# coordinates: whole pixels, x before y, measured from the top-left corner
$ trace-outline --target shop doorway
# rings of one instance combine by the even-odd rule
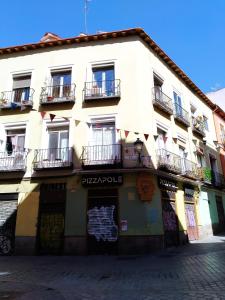
[[[184,195],[185,215],[187,230],[188,239],[189,241],[198,240],[198,230],[196,214],[195,207],[195,201],[196,203],[195,196],[195,189],[193,186],[189,185],[185,185],[184,188]]]
[[[87,234],[88,254],[117,254],[118,238],[119,233],[118,230],[118,189],[94,189],[88,191],[87,219]]]
[[[18,199],[18,195],[17,193],[13,193],[11,194],[0,194],[0,255],[9,255],[13,253],[14,252],[15,242],[15,235],[16,219],[17,213]]]
[[[225,217],[223,205],[222,198],[221,196],[216,196],[216,202],[218,215],[219,225],[219,231],[221,232],[225,231]]]
[[[66,184],[62,183],[58,183],[54,184],[41,184],[40,197],[39,216],[37,242],[38,250],[38,254],[48,254],[57,255],[62,254],[63,250],[64,242],[64,233],[65,213],[66,191]]]
[[[171,201],[167,199],[163,198],[162,199],[162,214],[164,230],[164,239],[165,247],[179,246],[179,231],[178,220],[176,212],[175,201]],[[164,192],[166,191],[162,192],[162,196],[166,193]]]
[[[196,222],[195,205],[192,203],[185,203],[185,213],[187,229],[188,239],[190,241],[197,240],[198,238],[198,230]]]

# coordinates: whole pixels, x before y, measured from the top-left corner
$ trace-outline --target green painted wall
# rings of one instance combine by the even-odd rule
[[[215,191],[211,190],[208,190],[208,194],[209,206],[210,216],[212,224],[218,223],[219,222],[218,217],[217,208],[216,206]]]
[[[146,202],[140,200],[136,190],[136,175],[124,175],[124,184],[119,189],[118,221],[120,226],[120,220],[128,220],[128,231],[119,233],[122,235],[159,235],[163,234],[162,218],[160,192],[157,186],[156,178],[152,177],[152,181],[155,186],[155,192],[152,201]],[[79,185],[75,187],[67,190],[66,214],[65,223],[65,236],[71,236],[78,235],[82,236],[86,235],[86,224],[87,220],[86,215],[87,197],[88,189]]]
[[[151,201],[147,202],[140,200],[136,190],[136,177],[135,175],[131,178],[129,178],[129,184],[127,184],[125,178],[125,183],[124,187],[121,187],[119,191],[120,202],[119,203],[119,220],[127,220],[128,226],[128,230],[125,232],[120,232],[120,235],[159,235],[163,234],[162,217],[160,194],[160,192],[157,186],[156,178],[152,177],[152,181],[155,186],[155,192]]]

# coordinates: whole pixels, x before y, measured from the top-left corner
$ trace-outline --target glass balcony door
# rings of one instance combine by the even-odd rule
[[[68,131],[53,131],[49,132],[49,142],[48,159],[51,161],[68,161],[69,157],[68,158],[69,154],[68,148],[69,140]]]
[[[12,102],[18,103],[18,104],[24,101],[29,101],[30,99],[30,90],[31,80],[31,76],[29,75],[30,76],[25,76],[17,77],[13,78],[13,89],[12,98]]]
[[[115,77],[114,66],[109,66],[111,67],[99,68],[93,69],[93,89],[94,87],[98,88],[99,92],[102,96],[113,96],[115,93]]]
[[[9,132],[7,135],[6,140],[6,150],[7,154],[11,156],[15,152],[22,152],[24,151],[25,137],[25,133],[20,133],[16,134],[16,133]]]
[[[184,148],[179,146],[179,155],[181,159],[181,168],[183,173],[185,173],[186,169],[187,169],[186,167],[185,158],[186,160],[186,156],[185,149]]]
[[[71,86],[71,72],[63,72],[59,73],[52,73],[52,87],[51,96],[55,98],[59,98],[68,97],[70,96]]]
[[[183,115],[182,106],[181,97],[179,95],[178,96],[176,92],[173,92],[174,98],[174,102],[176,115],[182,117]]]
[[[118,150],[116,146],[115,125],[114,123],[102,123],[98,124],[93,124],[92,127],[92,135],[91,146],[89,153],[89,160],[98,164],[106,163],[111,164],[117,158],[115,157],[119,157],[117,152]]]

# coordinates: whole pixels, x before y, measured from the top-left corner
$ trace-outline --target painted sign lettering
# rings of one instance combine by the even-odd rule
[[[83,175],[81,181],[82,185],[85,186],[94,186],[117,185],[121,185],[123,182],[123,176],[120,174],[104,174],[102,175]]]
[[[118,227],[115,223],[113,217],[115,208],[114,204],[110,206],[101,206],[100,208],[96,207],[92,208],[93,209],[88,210],[87,214],[88,214],[88,223],[87,227],[88,233],[90,235],[96,236],[95,237],[98,242],[101,240],[104,241],[115,242],[118,238]]]
[[[165,189],[176,191],[177,189],[177,184],[176,182],[166,178],[159,177],[158,179],[158,183],[160,188]]]

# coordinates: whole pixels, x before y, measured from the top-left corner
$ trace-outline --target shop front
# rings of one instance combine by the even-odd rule
[[[0,194],[0,255],[8,255],[14,253],[15,239],[15,234],[16,220],[18,201],[18,193],[3,193],[5,194]]]
[[[99,175],[100,174],[83,175],[81,181],[83,187],[88,188],[87,209],[86,215],[87,221],[86,229],[87,235],[87,254],[118,254],[119,225],[118,214],[118,186],[123,185],[123,175],[116,173],[107,174]]]
[[[179,246],[179,222],[176,209],[176,193],[178,188],[177,186],[177,182],[170,179],[169,178],[159,177],[158,179],[158,183],[161,193],[162,216],[164,232],[164,243],[165,247]]]
[[[58,255],[63,253],[64,243],[64,233],[65,215],[66,193],[66,183],[51,183],[47,184],[41,184],[40,191],[39,214],[38,220],[37,237],[37,254],[51,254]]]
[[[187,230],[188,239],[189,241],[198,240],[199,236],[198,233],[198,229],[196,213],[196,192],[194,186],[188,185],[184,185],[184,199],[185,211],[185,215]]]

